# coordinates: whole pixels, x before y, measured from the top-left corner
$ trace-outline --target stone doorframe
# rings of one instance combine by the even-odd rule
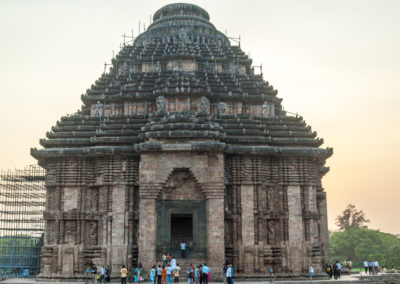
[[[180,156],[171,153],[171,155],[151,154],[146,153],[141,156],[139,175],[139,237],[138,241],[139,251],[139,262],[141,262],[145,270],[149,271],[156,262],[156,234],[157,222],[156,201],[159,196],[164,185],[167,181],[169,175],[177,168],[187,168],[196,180],[204,195],[206,203],[207,237],[207,257],[208,264],[215,272],[224,263],[225,259],[224,230],[224,197],[223,154],[217,154],[210,156],[206,154],[199,155],[197,159],[193,157],[193,153],[186,153]]]

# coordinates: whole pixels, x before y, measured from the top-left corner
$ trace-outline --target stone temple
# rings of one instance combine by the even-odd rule
[[[264,277],[271,266],[280,277],[302,276],[312,262],[318,274],[328,257],[327,201],[320,180],[329,169],[323,165],[333,149],[319,147],[323,143],[299,115],[290,115],[284,111],[275,89],[259,74],[255,74],[251,59],[212,24],[208,13],[196,5],[180,3],[164,6],[154,14],[152,24],[131,43],[125,45],[112,61],[112,66],[82,96],[82,110],[73,115],[62,117],[40,142],[44,149],[32,149],[31,153],[47,171],[46,187],[45,238],[41,256],[41,278],[79,278],[90,264],[110,266],[115,277],[123,264],[130,267],[141,261],[145,271],[160,261],[163,251],[177,255],[178,263],[208,263],[214,277],[219,277],[223,263],[233,263],[237,277]],[[179,244],[183,239],[188,243],[187,260],[179,259]]]

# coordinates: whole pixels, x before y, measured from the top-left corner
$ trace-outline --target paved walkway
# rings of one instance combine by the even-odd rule
[[[400,274],[399,273],[395,274],[385,274],[377,276],[363,276],[364,280],[360,280],[360,274],[347,275],[343,275],[339,280],[330,279],[322,280],[283,280],[273,281],[273,283],[280,284],[288,284],[292,283],[299,284],[307,284],[311,283],[316,284],[336,283],[345,284],[349,284],[366,283],[370,284],[377,283],[400,283]],[[22,279],[16,278],[14,279],[9,279],[1,281],[0,280],[0,284],[35,284],[42,283],[40,284],[54,283],[59,284],[63,283],[67,284],[82,284],[86,281],[75,282],[59,281],[54,280],[44,281],[37,281],[34,279]],[[262,283],[269,284],[269,279],[259,280],[261,281],[245,281],[235,280],[236,283],[245,284],[258,284]],[[391,278],[389,282],[384,282],[382,278]],[[114,279],[113,283],[119,283],[119,279]],[[186,281],[181,281],[182,284],[186,284]],[[211,283],[223,283],[221,282],[216,282],[212,281]],[[88,282],[91,284],[93,282]]]

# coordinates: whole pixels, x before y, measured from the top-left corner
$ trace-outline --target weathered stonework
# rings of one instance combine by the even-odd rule
[[[322,142],[301,117],[288,116],[283,110],[276,91],[259,75],[254,74],[250,58],[212,25],[206,11],[192,4],[170,4],[157,11],[148,30],[136,38],[132,45],[125,45],[113,61],[110,72],[102,75],[82,97],[84,105],[81,112],[62,118],[40,142],[45,149],[32,149],[32,154],[47,171],[46,229],[42,257],[40,278],[82,278],[84,270],[94,264],[110,267],[115,277],[122,265],[132,266],[141,261],[146,272],[160,259],[163,252],[170,251],[179,254],[177,244],[181,238],[188,238],[188,256],[193,263],[207,262],[213,271],[220,271],[223,262],[232,263],[236,274],[245,277],[264,277],[271,266],[280,277],[303,276],[311,262],[318,273],[328,257],[328,240],[326,195],[321,185],[321,178],[329,169],[323,166],[333,150],[320,148]]]

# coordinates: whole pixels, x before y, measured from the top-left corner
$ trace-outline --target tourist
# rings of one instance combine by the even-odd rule
[[[162,276],[162,269],[160,264],[157,269],[157,284],[161,284]]]
[[[168,265],[167,264],[167,257],[165,253],[164,252],[162,257],[163,265],[164,266]]]
[[[331,264],[326,263],[325,266],[325,270],[327,274],[328,274],[331,279],[332,277],[332,273],[333,275],[332,268]]]
[[[223,275],[222,273],[223,277],[223,280],[224,284],[227,284],[227,275],[226,277],[228,267],[227,266],[225,263],[223,266]]]
[[[140,284],[141,283],[144,282],[144,278],[143,275],[144,277],[142,265],[143,264],[139,263],[138,267],[139,273],[138,279]]]
[[[137,265],[134,269],[133,274],[134,272],[134,282],[137,283],[139,282],[140,272],[138,267]]]
[[[99,282],[102,283],[102,282],[105,283],[105,269],[102,265],[99,269],[100,275]]]
[[[366,275],[368,271],[368,263],[366,260],[363,262],[365,273]]]
[[[228,284],[231,282],[231,273],[232,273],[230,265],[227,266],[226,275],[226,280]]]
[[[134,280],[134,273],[132,269],[133,268],[129,268],[128,270],[127,277],[127,281],[128,283],[132,283]]]
[[[369,274],[370,276],[373,272],[373,266],[372,262],[368,262],[368,268]]]
[[[373,263],[374,270],[374,274],[377,275],[380,271],[380,267],[378,261],[375,260]]]
[[[111,275],[111,268],[110,270],[109,266],[106,267],[106,271],[105,275],[106,273],[105,282],[109,283],[110,281],[111,283],[110,273]]]
[[[180,244],[181,256],[182,258],[186,258],[186,242],[182,240],[182,242]]]
[[[195,269],[195,274],[194,272],[195,279],[194,277],[195,283],[195,284],[199,284],[200,282],[200,267],[198,264]]]
[[[156,274],[156,267],[157,266],[153,265],[150,273],[150,278],[152,282],[152,284],[155,284]]]
[[[174,256],[172,256],[171,265],[172,271],[175,272],[176,268],[176,260]]]
[[[188,284],[193,284],[194,270],[192,265],[191,263],[188,267],[187,274],[188,280]]]
[[[199,266],[199,271],[200,277],[199,281],[200,279],[200,284],[203,284],[203,271],[202,270],[203,268],[201,264]]]
[[[167,273],[164,264],[162,267],[162,284],[166,284]]]
[[[170,264],[168,264],[168,266],[166,268],[167,284],[171,284],[172,282],[172,277],[173,273],[172,275],[173,272]]]
[[[231,274],[231,276],[230,283],[227,284],[234,284],[234,279],[233,281],[234,273],[234,268],[232,264],[230,264]]]
[[[209,280],[209,277],[210,269],[207,265],[206,263],[205,263],[202,270],[203,272],[203,282],[204,284],[208,284]]]
[[[338,261],[337,263],[337,278],[340,279],[341,274],[342,266]]]
[[[120,275],[121,280],[121,284],[126,284],[127,272],[128,272],[126,268],[125,269],[125,265],[122,265],[122,269],[120,271],[121,277]]]
[[[178,269],[174,269],[176,270],[173,270],[174,276],[174,283],[179,283],[180,272],[180,268],[178,271]]]
[[[313,274],[314,273],[314,269],[311,263],[309,266],[309,279],[312,280]]]
[[[172,257],[170,253],[168,253],[167,256],[167,264],[168,266],[171,262]]]
[[[334,279],[336,280],[338,277],[338,266],[337,262],[334,262],[332,268],[333,266],[333,271]]]

